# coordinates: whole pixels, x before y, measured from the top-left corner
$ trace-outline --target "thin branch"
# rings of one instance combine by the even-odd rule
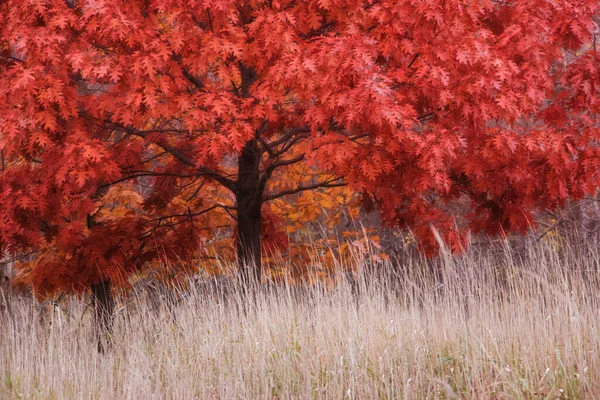
[[[271,169],[275,169],[282,166],[286,166],[290,165],[295,164],[304,160],[305,158],[305,153],[301,154],[296,157],[289,159],[276,161],[272,163],[271,167],[273,168]]]
[[[2,54],[0,54],[1,57],[15,62],[23,63],[26,61],[24,60],[13,56]]]
[[[130,169],[146,164],[159,158],[166,155],[170,154],[171,153],[165,151],[165,152],[158,153],[147,159],[143,160],[138,163],[131,165],[130,165],[120,168],[124,171],[130,170]]]
[[[194,162],[178,149],[166,143],[153,142],[157,145],[174,156],[178,160],[184,164],[198,169],[199,172],[208,177],[214,180],[231,191],[235,191],[235,182],[230,179],[211,169],[206,167],[197,167]],[[125,127],[119,126],[124,132],[138,136],[145,139],[148,137],[148,133],[128,127]]]
[[[306,137],[301,136],[297,136],[288,142],[284,144],[284,145],[280,150],[275,153],[275,157],[279,157],[280,156],[286,152],[296,144],[305,138]]]
[[[197,77],[190,72],[187,67],[182,67],[182,72],[185,78],[189,80],[198,90],[203,91],[205,87],[204,83]]]
[[[280,138],[268,144],[272,148],[273,148],[285,143],[295,135],[299,133],[309,133],[311,132],[310,128],[306,127],[298,127],[300,128],[296,128],[292,129],[283,136]]]
[[[261,176],[259,184],[259,192],[263,194],[267,182],[271,177],[273,173],[278,167],[290,165],[295,164],[304,160],[306,158],[304,153],[294,158],[285,160],[283,160],[274,162],[266,168],[263,175]]]
[[[211,31],[214,35],[214,29],[212,19],[210,12],[210,9],[207,9],[206,11],[207,13],[209,24]]]
[[[262,146],[264,150],[268,152],[271,157],[274,157],[274,152],[272,146],[261,136],[264,132],[266,129],[268,125],[268,121],[266,119],[257,130],[255,136],[256,138]]]
[[[219,204],[210,207],[201,211],[194,213],[189,212],[184,214],[176,214],[164,216],[152,219],[144,222],[144,225],[154,222],[157,222],[157,225],[151,229],[143,233],[139,238],[141,240],[146,238],[152,235],[160,228],[171,228],[185,223],[196,217],[207,213],[218,208],[223,208],[227,210],[227,206]],[[172,222],[167,224],[163,224],[163,221],[175,218],[184,218],[178,222]]]
[[[19,254],[9,259],[5,259],[1,261],[0,262],[0,266],[4,266],[18,261],[22,261],[26,258],[32,255],[37,253],[37,251],[30,251],[30,252],[23,254]]]
[[[420,55],[422,53],[418,52],[420,53],[417,53],[407,67],[407,68],[411,68],[412,66],[416,61]]]
[[[221,208],[224,209],[231,209],[233,207],[221,204],[217,204],[212,206],[198,212],[193,213],[175,214],[164,216],[159,217],[145,221],[144,220],[144,225],[152,222],[156,222],[162,220],[174,218],[187,218],[200,216],[209,212],[215,209]]]
[[[349,140],[355,142],[359,142],[357,141],[363,138],[371,136],[368,134],[361,134],[359,135],[348,137]]]
[[[188,202],[195,198],[203,187],[204,186],[204,182],[198,185],[198,186],[191,196],[188,197],[187,202]]]
[[[275,158],[276,156],[274,151],[268,142],[263,138],[259,136],[257,136],[257,139],[262,146],[263,148],[263,152],[266,151],[269,155],[271,158]]]
[[[165,177],[186,178],[193,178],[199,176],[196,174],[183,175],[172,173],[163,173],[148,171],[144,172],[134,173],[137,171],[132,171],[135,175],[129,175],[116,180],[105,184],[100,186],[99,189],[105,188],[137,178],[150,176],[155,177]]]
[[[421,121],[434,116],[436,113],[437,112],[433,111],[421,115],[416,118],[417,120]]]
[[[320,188],[327,188],[342,187],[347,186],[347,182],[335,182],[344,179],[341,177],[313,184],[299,186],[293,189],[284,190],[277,193],[271,194],[263,197],[264,202],[272,200],[288,195],[294,194],[305,191],[312,190]]]

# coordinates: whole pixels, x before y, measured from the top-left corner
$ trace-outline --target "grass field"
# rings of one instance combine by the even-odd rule
[[[0,398],[79,399],[281,399],[288,398],[371,399],[474,398],[479,399],[600,398],[600,251],[593,245],[581,252],[539,241],[518,251],[502,245],[482,251],[473,250],[458,258],[443,257],[435,266],[418,257],[404,259],[400,268],[380,268],[380,275],[361,273],[354,288],[346,279],[329,288],[269,285],[248,296],[231,287],[221,292],[215,285],[199,284],[179,293],[180,302],[171,309],[156,304],[156,295],[141,292],[119,302],[112,348],[104,354],[98,354],[87,303],[81,299],[65,302],[42,318],[40,307],[25,299],[13,299],[10,314],[5,311],[0,320]]]

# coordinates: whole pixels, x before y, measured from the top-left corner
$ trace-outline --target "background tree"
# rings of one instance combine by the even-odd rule
[[[596,0],[533,0],[508,3],[462,0],[376,0],[242,1],[118,0],[7,1],[0,4],[0,146],[3,154],[0,181],[0,248],[13,252],[28,248],[40,250],[39,256],[24,272],[40,293],[81,289],[122,279],[162,255],[184,264],[228,214],[235,222],[238,261],[247,281],[261,278],[261,228],[265,204],[299,192],[347,185],[364,196],[364,207],[376,206],[388,224],[413,227],[428,249],[434,243],[429,226],[434,223],[455,251],[461,248],[461,235],[445,205],[467,197],[473,210],[467,228],[495,233],[501,229],[522,231],[531,225],[534,210],[551,209],[597,188],[598,151],[597,147],[598,59],[592,37]],[[273,185],[274,175],[302,163],[318,171],[310,178]]]

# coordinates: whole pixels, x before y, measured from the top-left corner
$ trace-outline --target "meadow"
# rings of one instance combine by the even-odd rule
[[[192,280],[176,293],[176,301],[149,285],[119,299],[110,347],[99,354],[87,298],[65,299],[49,310],[24,297],[14,297],[0,318],[0,399],[343,399],[412,399],[439,398],[514,399],[563,399],[594,398],[600,395],[600,289],[600,250],[596,245],[567,246],[550,240],[531,240],[518,249],[504,242],[482,248],[473,248],[460,256],[443,255],[433,262],[417,255],[369,269],[365,257],[355,257],[355,274],[340,274],[329,281],[308,284],[272,283],[246,292],[227,279]]]

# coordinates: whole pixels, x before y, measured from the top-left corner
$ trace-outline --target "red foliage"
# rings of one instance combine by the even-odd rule
[[[260,202],[267,202],[296,191],[340,185],[342,178],[370,204],[376,205],[387,223],[414,228],[427,247],[435,243],[430,227],[433,223],[456,251],[462,239],[444,205],[465,198],[471,202],[470,229],[495,234],[501,229],[522,232],[532,224],[535,211],[553,208],[597,189],[599,160],[597,115],[600,102],[600,57],[591,43],[597,0],[532,0],[513,2],[457,0],[424,1],[416,0],[190,0],[7,0],[0,4],[0,144],[2,162],[0,176],[0,248],[9,251],[38,248],[44,252],[30,268],[30,281],[42,292],[82,288],[108,276],[126,276],[160,254],[174,254],[184,259],[195,252],[216,220],[209,215],[235,206],[222,203],[240,195],[235,159],[250,142],[260,151]],[[303,162],[333,178],[299,184],[279,191],[269,184],[275,170]],[[97,222],[99,210],[107,210],[107,192],[115,186],[139,193],[141,201],[123,201],[118,211]],[[275,244],[285,240],[270,233]]]

